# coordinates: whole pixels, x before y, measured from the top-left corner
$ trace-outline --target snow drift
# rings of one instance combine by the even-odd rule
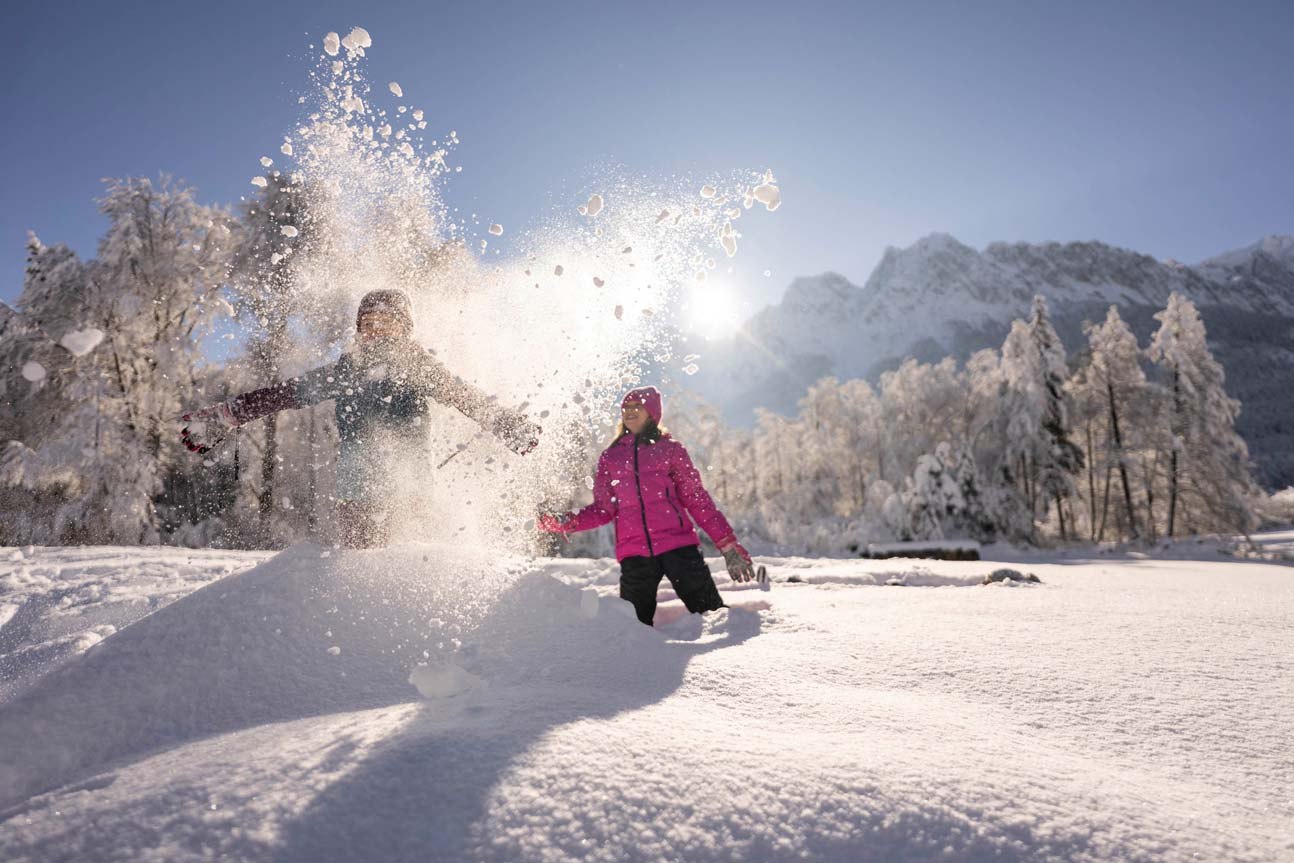
[[[781,580],[769,594],[719,581],[731,608],[705,617],[677,614],[667,592],[656,632],[633,621],[613,595],[614,561],[507,559],[450,547],[412,544],[352,554],[303,545],[209,584],[115,632],[0,706],[0,859],[327,861],[481,860],[1024,861],[1270,861],[1294,853],[1285,783],[1287,718],[1294,705],[1283,674],[1294,591],[1285,567],[1216,556],[1167,561],[1118,557],[1021,560],[1044,584],[1013,590],[973,586],[1001,562],[768,559]],[[152,551],[41,549],[0,567],[0,592],[48,559],[61,561],[66,583],[112,559],[127,573]],[[218,573],[229,553],[187,551],[189,588],[204,560]]]
[[[133,624],[36,683],[12,703],[0,708],[0,807],[10,805],[103,764],[195,738],[270,723],[409,702],[419,697],[409,678],[423,665],[459,679],[464,674],[495,684],[540,679],[551,685],[574,681],[614,693],[627,665],[641,666],[646,677],[677,683],[681,670],[662,660],[663,641],[623,612],[590,613],[581,591],[518,563],[500,565],[498,558],[435,545],[340,552],[309,545],[292,548],[259,566],[210,585]]]

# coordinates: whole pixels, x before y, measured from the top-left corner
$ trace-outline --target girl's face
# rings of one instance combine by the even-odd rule
[[[404,330],[404,324],[398,316],[383,311],[371,311],[362,315],[358,323],[358,337],[361,342],[375,342],[392,339],[401,335]]]
[[[635,435],[641,432],[649,420],[649,415],[639,402],[628,402],[622,406],[622,420],[626,429]]]

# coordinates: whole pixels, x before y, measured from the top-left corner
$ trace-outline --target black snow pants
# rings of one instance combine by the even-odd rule
[[[640,621],[651,626],[657,605],[657,590],[662,577],[668,578],[676,593],[690,613],[699,613],[725,607],[709,569],[702,556],[698,546],[692,545],[668,551],[653,557],[641,556],[630,556],[621,561],[620,597],[631,602]]]

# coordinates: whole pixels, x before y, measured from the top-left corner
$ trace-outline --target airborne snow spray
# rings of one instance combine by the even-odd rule
[[[453,160],[459,137],[444,118],[429,116],[397,82],[371,87],[362,70],[371,35],[358,27],[344,38],[328,33],[304,103],[306,112],[252,184],[287,188],[300,202],[293,224],[280,229],[293,242],[273,257],[297,333],[284,375],[319,366],[353,346],[354,312],[360,296],[373,289],[402,289],[415,303],[415,338],[451,370],[543,427],[539,450],[521,458],[451,408],[432,406],[425,450],[409,456],[390,474],[390,498],[410,502],[402,517],[415,529],[395,538],[495,552],[527,554],[533,550],[535,513],[542,504],[582,493],[620,392],[638,383],[649,363],[668,368],[677,332],[676,300],[684,289],[701,290],[717,260],[737,253],[739,218],[757,204],[772,211],[781,201],[772,173],[743,173],[704,184],[678,182],[673,189],[609,177],[554,216],[515,239],[506,258],[490,246],[508,230],[482,214],[482,223],[449,212],[440,193],[459,176]]]

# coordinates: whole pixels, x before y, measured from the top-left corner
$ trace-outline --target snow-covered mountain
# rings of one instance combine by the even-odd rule
[[[1286,453],[1286,430],[1294,425],[1294,406],[1272,396],[1294,370],[1294,236],[1275,236],[1190,266],[1097,242],[1028,244],[993,243],[980,252],[945,234],[932,234],[905,249],[888,248],[862,288],[833,272],[792,281],[780,304],[766,307],[750,319],[736,338],[711,342],[690,385],[722,409],[729,421],[748,425],[756,406],[791,414],[810,383],[824,376],[876,378],[909,357],[931,362],[950,355],[963,359],[980,348],[1000,346],[1012,319],[1026,315],[1034,294],[1047,298],[1056,326],[1071,353],[1084,349],[1083,321],[1102,319],[1109,304],[1117,304],[1144,346],[1155,326],[1153,316],[1176,290],[1197,303],[1216,353],[1228,373],[1228,389],[1243,405],[1239,427],[1250,446],[1262,483],[1273,486],[1294,484],[1294,454]]]

